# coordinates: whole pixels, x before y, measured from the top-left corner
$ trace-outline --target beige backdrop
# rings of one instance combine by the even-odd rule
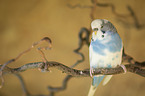
[[[2,64],[11,59],[15,57],[21,52],[31,46],[34,42],[39,40],[47,36],[51,38],[53,42],[53,49],[51,50],[45,51],[48,60],[61,62],[68,66],[69,66],[76,62],[76,60],[80,59],[80,57],[72,51],[78,47],[78,33],[81,27],[85,27],[90,28],[90,23],[91,21],[90,16],[91,8],[79,8],[71,9],[66,5],[69,4],[74,5],[78,4],[85,5],[93,5],[89,0],[0,0],[0,63]],[[138,61],[145,61],[145,43],[145,28],[137,29],[133,26],[127,25],[122,24],[124,23],[119,22],[118,17],[114,15],[109,7],[105,8],[97,7],[94,15],[96,19],[97,18],[107,19],[111,21],[117,28],[120,35],[123,40],[125,48],[127,53],[133,57]],[[145,78],[131,73],[115,75],[109,83],[105,86],[100,85],[98,90],[95,95],[98,96],[145,96]],[[66,74],[62,73],[62,72],[55,69],[51,69],[52,73],[42,73],[36,69],[32,69],[21,73],[26,83],[27,89],[33,94],[48,94],[47,86],[49,85],[57,87],[57,86],[61,86],[61,83]],[[144,12],[145,8],[144,5],[145,1],[143,0],[98,0],[101,2],[108,2],[114,4],[118,13],[124,14],[128,14],[128,10],[126,9],[126,5],[130,5],[135,12],[140,24],[145,24]],[[56,96],[86,96],[90,87],[91,82],[91,78],[74,78],[69,81],[67,90],[57,93]],[[20,84],[19,80],[13,74],[8,74],[4,76],[5,80],[5,85],[0,91],[0,96],[22,96],[23,94]],[[25,55],[16,62],[9,65],[11,67],[18,67],[27,63],[39,61],[42,61],[40,54],[34,49],[32,51]],[[89,68],[88,51],[88,47],[84,46],[81,52],[83,52],[85,56],[85,62],[76,67],[78,69],[82,69]],[[131,18],[126,18],[125,20],[130,23],[134,23]]]

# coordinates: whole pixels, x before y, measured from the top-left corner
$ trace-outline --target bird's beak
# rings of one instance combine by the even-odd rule
[[[97,34],[97,31],[94,31],[95,35]]]

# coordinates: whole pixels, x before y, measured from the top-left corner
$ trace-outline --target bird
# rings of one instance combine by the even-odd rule
[[[94,96],[95,92],[96,91],[98,86],[101,82],[103,79],[103,83],[101,84],[105,85],[109,82],[112,77],[112,75],[100,75],[92,76],[93,70],[96,68],[114,68],[118,66],[121,66],[126,73],[126,69],[125,66],[121,64],[122,60],[123,43],[116,29],[113,24],[109,21],[105,19],[95,19],[97,20],[93,20],[91,24],[91,27],[93,31],[91,41],[89,48],[89,52],[90,70],[90,76],[93,78],[91,86],[89,91],[88,96]]]

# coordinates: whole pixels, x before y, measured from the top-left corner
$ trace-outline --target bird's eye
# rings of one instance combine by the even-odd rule
[[[93,31],[98,31],[98,28],[94,28]]]
[[[100,27],[103,28],[103,26]]]

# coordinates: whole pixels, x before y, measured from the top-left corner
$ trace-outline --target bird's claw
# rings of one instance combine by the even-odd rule
[[[93,79],[93,77],[92,73],[94,73],[93,68],[90,68],[90,75]]]
[[[127,71],[127,70],[125,66],[121,64],[120,66],[123,68],[124,72],[124,75]]]

